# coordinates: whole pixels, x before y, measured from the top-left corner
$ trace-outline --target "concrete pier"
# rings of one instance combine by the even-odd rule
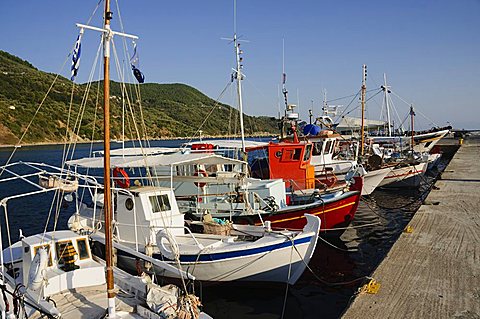
[[[467,139],[459,149],[426,199],[409,224],[413,229],[412,233],[403,233],[374,273],[372,277],[381,284],[378,294],[363,293],[357,296],[352,304],[344,314],[342,318],[480,318],[480,139]]]

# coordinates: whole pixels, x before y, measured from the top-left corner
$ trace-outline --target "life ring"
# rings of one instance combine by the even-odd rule
[[[197,169],[194,174],[194,176],[208,177],[208,173],[203,169]],[[195,185],[200,188],[202,188],[207,184],[204,182],[194,182]]]
[[[161,254],[165,257],[170,260],[177,260],[175,259],[179,257],[179,251],[178,244],[169,235],[166,230],[162,230],[157,233],[156,238],[157,247],[159,248]],[[165,244],[169,245],[171,249],[167,248]]]
[[[37,251],[36,255],[34,257],[30,266],[29,274],[28,279],[28,289],[35,291],[41,288],[43,284],[44,280],[44,272],[48,265],[48,253],[45,248],[41,247]]]
[[[130,179],[127,173],[124,169],[117,167],[115,167],[113,171],[114,181],[115,184],[122,188],[129,188],[130,186]]]

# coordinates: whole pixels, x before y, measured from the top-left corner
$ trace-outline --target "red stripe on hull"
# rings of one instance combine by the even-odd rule
[[[360,192],[352,192],[351,196],[332,202],[325,204],[309,205],[309,206],[296,209],[292,206],[293,210],[286,212],[268,216],[262,216],[263,220],[271,221],[272,228],[293,229],[302,229],[306,224],[306,220],[304,216],[306,213],[318,216],[321,220],[321,231],[329,230],[346,227],[352,221],[357,210],[360,198]]]

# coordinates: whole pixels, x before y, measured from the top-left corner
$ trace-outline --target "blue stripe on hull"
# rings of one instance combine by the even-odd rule
[[[268,246],[255,248],[246,250],[240,250],[228,252],[208,254],[194,255],[180,255],[180,262],[195,262],[200,261],[207,262],[212,261],[225,260],[230,258],[243,257],[257,254],[276,250],[292,246],[292,242],[289,241],[284,242]],[[296,245],[311,242],[312,236],[294,240],[294,245]],[[152,258],[161,259],[166,259],[160,254],[154,254]]]

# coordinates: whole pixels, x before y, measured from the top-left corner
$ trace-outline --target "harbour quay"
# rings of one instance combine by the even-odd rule
[[[473,136],[462,141],[460,147],[424,202],[388,254],[371,276],[377,289],[363,289],[344,313],[343,318],[416,318],[480,318],[480,160],[480,136]],[[446,139],[447,149],[455,141]]]

